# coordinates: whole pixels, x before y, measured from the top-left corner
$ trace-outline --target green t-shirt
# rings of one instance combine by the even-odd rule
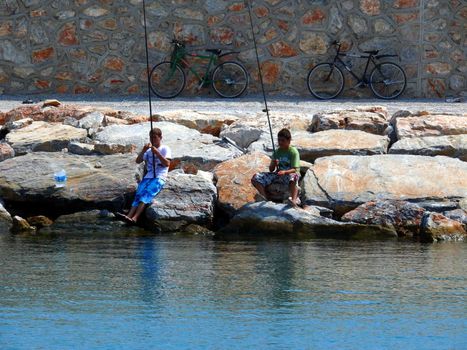
[[[300,159],[298,150],[295,147],[291,146],[287,150],[283,150],[279,148],[273,153],[272,160],[279,160],[279,164],[278,166],[279,170],[288,170],[293,168],[300,169]]]

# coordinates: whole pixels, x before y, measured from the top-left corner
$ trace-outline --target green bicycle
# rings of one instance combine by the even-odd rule
[[[210,53],[209,56],[192,53],[187,52],[185,44],[176,40],[172,40],[173,48],[170,61],[164,61],[154,66],[150,74],[150,83],[151,89],[158,97],[167,99],[176,97],[182,92],[186,84],[186,75],[184,69],[185,68],[192,72],[199,81],[198,89],[210,85],[219,96],[226,98],[234,98],[239,96],[246,90],[249,81],[247,71],[240,63],[232,61],[218,62],[223,57],[234,54],[239,52],[228,52],[222,53],[222,49],[210,49],[204,50]],[[209,60],[204,75],[202,76],[192,68],[186,56]],[[211,68],[215,66],[213,70]]]

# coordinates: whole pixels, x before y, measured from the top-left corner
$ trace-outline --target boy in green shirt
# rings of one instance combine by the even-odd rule
[[[300,165],[300,158],[297,149],[291,145],[291,134],[289,130],[284,128],[278,132],[278,138],[279,148],[273,153],[271,162],[269,166],[269,172],[264,172],[256,173],[251,180],[253,185],[264,198],[267,199],[265,188],[267,186],[279,179],[279,183],[288,184],[290,192],[289,203],[295,206],[300,205],[300,200],[298,197],[298,185]]]

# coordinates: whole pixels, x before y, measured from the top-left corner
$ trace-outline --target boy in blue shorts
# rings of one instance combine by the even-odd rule
[[[131,209],[127,215],[121,214],[117,215],[131,223],[136,223],[139,217],[145,209],[146,205],[151,204],[154,198],[162,189],[165,183],[170,165],[171,151],[169,147],[161,144],[162,138],[162,131],[158,128],[154,128],[149,134],[151,143],[146,144],[136,158],[136,163],[139,164],[145,160],[147,173],[139,184],[135,196]],[[153,165],[153,159],[155,162],[155,168]]]
[[[301,205],[300,200],[298,197],[298,183],[300,171],[300,159],[298,150],[295,147],[291,146],[291,134],[289,130],[285,128],[278,132],[278,140],[279,148],[273,153],[271,162],[269,166],[269,172],[256,173],[251,180],[252,184],[258,191],[264,199],[267,199],[265,188],[272,183],[278,181],[289,187],[290,194],[289,203],[294,206]]]

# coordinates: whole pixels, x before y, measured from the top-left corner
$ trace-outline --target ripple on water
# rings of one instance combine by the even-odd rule
[[[237,349],[241,348],[288,349],[462,349],[467,341],[465,334],[466,314],[466,275],[467,244],[443,244],[425,245],[408,242],[377,242],[318,240],[269,240],[221,241],[205,238],[166,236],[140,238],[87,235],[83,237],[37,238],[0,236],[0,347],[13,349],[32,348],[60,349],[73,347],[147,349],[150,345],[165,349]]]

